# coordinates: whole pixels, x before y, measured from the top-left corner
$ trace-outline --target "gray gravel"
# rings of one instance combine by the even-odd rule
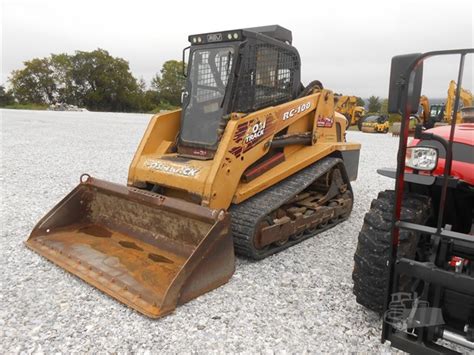
[[[2,155],[1,187],[0,336],[2,352],[138,352],[142,353],[198,351],[255,352],[281,351],[294,352],[391,352],[390,346],[379,344],[381,324],[379,317],[356,304],[352,291],[351,271],[358,232],[371,201],[379,191],[393,186],[393,181],[375,174],[378,167],[394,167],[398,141],[390,135],[365,134],[350,131],[347,138],[363,143],[359,169],[359,178],[353,185],[356,200],[353,213],[348,221],[293,248],[259,262],[237,259],[236,273],[228,284],[177,309],[174,314],[159,320],[151,320],[133,311],[25,248],[23,243],[36,222],[78,183],[80,174],[84,172],[115,182],[125,183],[130,161],[151,116],[138,114],[15,111],[1,109]]]

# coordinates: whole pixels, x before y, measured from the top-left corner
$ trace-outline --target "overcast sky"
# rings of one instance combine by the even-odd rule
[[[326,87],[338,92],[366,97],[373,94],[383,97],[387,96],[390,60],[393,55],[441,49],[473,47],[473,0],[452,0],[326,1],[311,1],[205,0],[194,1],[94,0],[67,1],[63,0],[0,0],[2,7],[2,74],[1,83],[5,83],[12,70],[21,68],[23,61],[62,52],[72,53],[76,50],[106,49],[114,56],[122,57],[129,61],[133,74],[148,81],[159,71],[164,61],[171,59],[180,59],[182,48],[187,46],[187,36],[191,34],[274,24],[279,24],[293,31],[293,45],[299,50],[302,61],[302,77],[304,85],[315,79],[321,80]],[[441,97],[445,95],[449,80],[455,79],[457,60],[437,60],[425,67],[424,93],[432,97]],[[472,59],[468,63],[463,86],[472,90]]]

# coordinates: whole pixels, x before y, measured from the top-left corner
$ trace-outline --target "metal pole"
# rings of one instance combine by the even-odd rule
[[[447,114],[451,115],[451,126],[449,139],[448,144],[448,148],[446,152],[445,163],[443,178],[443,183],[440,200],[437,223],[437,233],[440,233],[443,225],[445,206],[448,184],[448,179],[451,173],[452,162],[453,158],[452,154],[453,146],[453,142],[455,130],[457,113],[459,109],[460,96],[464,67],[465,53],[461,54],[459,67],[457,84],[456,91],[455,101],[454,103],[453,112]]]

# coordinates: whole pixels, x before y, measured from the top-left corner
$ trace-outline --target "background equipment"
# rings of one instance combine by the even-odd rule
[[[389,130],[390,126],[389,121],[387,116],[383,115],[370,115],[372,116],[365,117],[362,123],[362,131],[368,133],[387,133]]]
[[[453,115],[453,111],[457,88],[455,80],[451,80],[448,87],[446,102],[443,104],[430,104],[429,100],[424,94],[420,98],[420,105],[422,108],[421,117],[423,124],[426,128],[431,128],[438,124],[449,124]],[[473,105],[473,98],[471,92],[461,87],[460,90],[460,104],[455,116],[458,123],[462,122],[460,110],[463,107],[469,107]]]
[[[340,96],[335,96],[336,104],[335,111],[344,115],[348,121],[349,126],[353,125],[357,125],[359,130],[361,130],[362,121],[365,114],[365,107],[357,105],[357,96],[349,96],[344,95]]]

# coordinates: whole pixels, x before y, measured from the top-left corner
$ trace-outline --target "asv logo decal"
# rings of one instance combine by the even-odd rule
[[[296,114],[303,112],[307,110],[311,107],[311,102],[307,102],[307,103],[302,104],[299,106],[288,111],[283,114],[283,120],[287,120],[291,118]]]
[[[145,164],[149,169],[165,172],[171,174],[181,175],[183,176],[194,177],[198,174],[199,170],[199,169],[190,166],[186,166],[178,167],[168,165],[161,162],[149,160],[147,160]]]
[[[333,121],[334,121],[332,117],[327,117],[320,116],[317,120],[317,127],[331,128],[333,125]]]
[[[264,135],[266,125],[266,121],[264,122],[258,122],[251,127],[251,132],[245,136],[244,141],[245,143],[249,143],[260,137]]]

